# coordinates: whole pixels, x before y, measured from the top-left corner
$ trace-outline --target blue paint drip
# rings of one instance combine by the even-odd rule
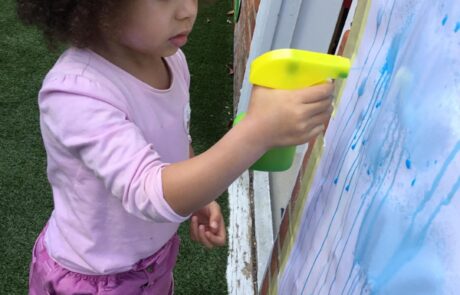
[[[454,31],[456,34],[459,30],[460,32],[460,21],[458,22],[457,22],[455,26]]]
[[[350,188],[350,184],[348,184],[347,186],[346,184],[345,190],[348,192]]]
[[[442,23],[442,24],[444,27],[448,19],[448,15],[447,15],[443,18]]]
[[[344,191],[342,191],[338,198],[338,201],[331,218],[331,221],[326,231],[325,235],[318,251],[312,263],[312,265],[304,281],[303,287],[301,293],[304,293],[306,286],[313,271],[320,255],[326,243],[331,232],[332,227],[337,214],[340,208],[343,198]],[[358,169],[359,165],[359,157],[354,160],[351,168],[348,172],[345,178],[345,182],[350,183],[353,179],[357,169]]]
[[[414,186],[416,182],[416,178],[414,178],[411,182],[411,186],[413,187]]]
[[[414,223],[414,221],[417,215],[423,210],[433,194],[440,183],[442,179],[442,177],[447,169],[449,164],[452,162],[455,157],[457,153],[460,153],[460,140],[456,145],[452,151],[448,156],[446,160],[441,168],[441,170],[438,175],[433,181],[433,183],[431,189],[427,192],[425,194],[423,199],[416,210],[412,218],[412,223]]]
[[[405,163],[406,164],[406,168],[408,169],[411,169],[411,160],[407,159]]]
[[[444,200],[441,201],[434,209],[428,219],[420,230],[416,230],[415,226],[416,222],[416,218],[420,212],[424,209],[429,200],[431,200],[436,190],[445,176],[448,168],[460,151],[460,140],[455,146],[446,159],[441,169],[434,179],[432,186],[429,191],[426,192],[422,201],[412,215],[410,224],[404,235],[404,237],[383,269],[378,276],[373,279],[373,293],[378,293],[381,288],[391,279],[392,279],[401,267],[409,262],[415,257],[422,247],[427,234],[428,230],[434,219],[438,214],[442,206],[448,205],[460,187],[460,176],[457,180],[452,189]]]
[[[334,184],[337,184],[338,182],[338,178],[337,176],[334,180]]]
[[[371,203],[374,203],[376,197],[382,186],[384,182],[383,180],[389,171],[389,164],[385,169],[385,171],[379,173],[380,176],[376,175],[376,176],[372,178],[372,182],[365,193],[361,195],[361,199],[371,199]],[[389,149],[393,151],[389,156],[382,155],[386,159],[391,158],[385,163],[392,163],[394,157],[394,146],[398,141],[399,135],[396,139],[391,142],[391,148]],[[357,218],[364,207],[366,203],[362,202],[353,222],[352,231],[357,223]],[[353,290],[357,287],[356,280],[357,276],[355,276],[352,281],[348,294],[353,294]],[[359,262],[355,261],[350,272],[347,280],[346,281],[346,286],[348,286],[350,281],[353,270],[358,263]],[[389,134],[396,131],[392,128],[388,128],[386,135],[382,138],[390,138]],[[375,194],[373,196],[369,196],[370,191],[375,188],[377,187]],[[345,246],[343,249],[339,259],[339,265],[342,258],[345,251]],[[349,234],[344,245],[347,245],[349,240],[350,240],[351,234]],[[337,267],[336,270],[333,281],[334,282],[337,275]],[[380,144],[378,146],[380,151],[382,150],[383,146]],[[367,172],[368,176],[371,172],[371,171],[368,167]],[[333,284],[332,283],[329,290],[330,295]],[[366,226],[370,224],[365,222],[362,225]],[[361,228],[358,235],[361,236],[362,232]],[[369,236],[371,234],[367,233],[362,236]],[[342,294],[344,294],[346,287],[343,290]],[[402,154],[398,161],[401,161]],[[367,210],[366,217],[369,213]],[[394,124],[390,123],[390,127]],[[381,152],[376,153],[381,155]],[[374,227],[371,224],[370,228]],[[394,185],[390,185],[391,188]],[[355,253],[359,253],[356,250]],[[394,183],[394,178],[392,182]],[[385,195],[389,194],[387,192]]]
[[[377,24],[376,22],[377,30],[378,30],[381,24],[383,17],[384,11],[383,9],[379,9],[378,13],[377,14]]]
[[[413,259],[420,251],[428,234],[428,230],[439,213],[443,206],[449,205],[459,189],[460,189],[460,176],[448,194],[434,209],[422,228],[418,231],[414,230],[413,222],[408,230],[407,230],[404,238],[395,252],[393,256],[375,281],[373,288],[373,293],[379,293],[380,289],[396,274],[401,267]],[[444,173],[439,176],[443,177]],[[412,251],[408,251],[409,248]]]
[[[379,108],[381,105],[381,101],[380,101],[376,103],[375,108]]]
[[[364,113],[364,117],[366,117],[366,122],[359,122],[358,130],[357,133],[353,139],[353,143],[355,143],[361,139],[365,134],[373,118],[374,112],[374,108],[370,107],[374,104],[378,97],[383,97],[386,95],[388,88],[388,83],[390,80],[390,74],[384,73],[380,76],[371,96],[371,102],[368,103],[368,106]],[[371,130],[373,130],[377,127],[374,125]],[[373,134],[373,132],[369,132],[367,133]],[[373,141],[372,137],[369,141]],[[372,146],[371,149],[375,149]],[[344,163],[342,162],[341,166]]]
[[[356,147],[356,143],[354,144],[352,144],[351,148],[353,151]]]
[[[402,35],[400,34],[396,34],[393,39],[390,47],[387,54],[385,63],[381,70],[381,73],[386,73],[391,74],[393,73],[396,62],[398,55],[401,43]]]
[[[358,89],[358,98],[362,96],[364,93],[367,81],[367,78],[363,79]]]

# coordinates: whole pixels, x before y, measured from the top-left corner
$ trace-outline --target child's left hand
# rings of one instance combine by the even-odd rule
[[[206,247],[211,249],[216,246],[223,246],[226,241],[226,232],[224,220],[221,211],[220,206],[214,201],[197,211],[193,213],[191,217],[190,228],[190,235],[192,240],[199,242]]]

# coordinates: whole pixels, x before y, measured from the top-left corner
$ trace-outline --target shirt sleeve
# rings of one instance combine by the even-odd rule
[[[161,158],[152,145],[145,140],[140,129],[132,122],[126,112],[122,111],[120,100],[116,100],[117,94],[99,83],[77,75],[61,75],[46,79],[39,96],[39,105],[42,124],[51,134],[58,143],[80,160],[103,182],[105,186],[115,197],[119,198],[126,211],[142,219],[157,222],[183,222],[188,216],[183,217],[174,212],[164,198],[162,184],[162,170],[168,163],[162,162]]]

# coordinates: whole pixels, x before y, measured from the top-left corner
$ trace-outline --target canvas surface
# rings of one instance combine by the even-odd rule
[[[306,202],[297,216],[293,214],[287,239],[292,241],[280,249],[288,249],[287,255],[280,261],[280,272],[274,285],[279,294],[456,294],[460,288],[460,141],[460,2],[453,0],[424,1],[416,0],[376,0],[368,2],[366,19],[353,56],[353,68],[342,91],[335,115],[328,127],[319,163],[312,173],[303,176],[312,180],[307,192],[303,192]]]

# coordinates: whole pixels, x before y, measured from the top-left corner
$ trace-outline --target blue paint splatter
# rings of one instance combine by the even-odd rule
[[[337,184],[338,182],[338,178],[337,176],[334,180],[334,184]]]
[[[377,102],[375,106],[375,108],[379,108],[381,105],[381,101],[379,102]]]
[[[408,169],[411,169],[411,160],[407,159],[405,163],[406,164],[406,168]]]
[[[414,186],[416,182],[416,178],[414,178],[411,182],[411,186]]]
[[[455,28],[454,27],[454,32],[457,33],[460,29],[460,20],[458,23],[457,21]]]
[[[351,148],[353,151],[356,147],[356,143],[352,145]]]
[[[363,146],[366,145],[367,141],[366,140],[362,140],[362,144]]]
[[[368,174],[366,175],[370,175],[371,173],[370,169],[367,169],[366,173]]]
[[[443,27],[446,23],[448,19],[448,15],[445,15],[445,16],[442,21],[442,22]]]
[[[345,190],[348,192],[350,188],[350,184],[348,184],[347,186],[346,184]]]

